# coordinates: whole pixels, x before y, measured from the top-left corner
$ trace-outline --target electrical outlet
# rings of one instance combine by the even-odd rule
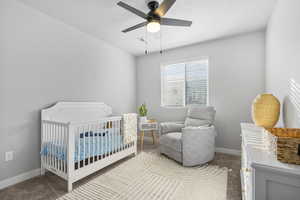
[[[5,161],[12,161],[14,156],[14,152],[12,151],[8,151],[10,152],[5,152]]]

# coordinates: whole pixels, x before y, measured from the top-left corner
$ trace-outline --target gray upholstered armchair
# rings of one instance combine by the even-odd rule
[[[215,111],[214,107],[202,106],[190,106],[188,110],[187,116],[184,122],[165,122],[160,124],[160,152],[177,161],[181,163],[185,166],[191,166],[200,165],[206,163],[214,158],[215,152],[215,141],[216,131],[213,125],[216,111]]]

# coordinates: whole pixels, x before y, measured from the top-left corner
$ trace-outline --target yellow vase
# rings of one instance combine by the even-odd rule
[[[271,94],[259,94],[255,99],[252,106],[252,118],[255,124],[255,125],[260,126],[266,128],[271,128],[275,126],[279,119],[280,111],[280,103],[278,99],[274,96]]]

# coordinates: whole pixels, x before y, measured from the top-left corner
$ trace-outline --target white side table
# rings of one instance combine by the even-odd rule
[[[148,120],[144,122],[139,122],[139,128],[141,132],[140,138],[141,148],[142,149],[143,149],[144,139],[145,130],[146,131],[151,131],[153,142],[153,144],[156,144],[156,139],[154,131],[157,131],[158,129],[158,122],[155,120]]]

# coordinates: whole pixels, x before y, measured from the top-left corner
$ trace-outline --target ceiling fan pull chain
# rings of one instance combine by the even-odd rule
[[[160,31],[160,54],[162,55],[163,52],[162,47],[162,28]]]
[[[147,29],[145,26],[145,55],[149,54],[148,53],[148,40],[147,33]]]

